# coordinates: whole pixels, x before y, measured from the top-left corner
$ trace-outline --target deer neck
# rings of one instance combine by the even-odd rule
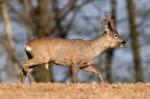
[[[109,42],[107,41],[106,34],[102,33],[104,34],[101,35],[97,38],[93,40],[91,40],[91,45],[90,54],[94,56],[92,57],[95,57],[101,53],[105,50],[109,48]]]

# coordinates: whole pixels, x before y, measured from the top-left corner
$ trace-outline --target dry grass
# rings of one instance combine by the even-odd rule
[[[80,83],[74,84],[52,83],[37,83],[30,85],[25,85],[21,86],[21,87],[16,84],[9,84],[1,83],[0,86],[0,95],[1,99],[150,99],[150,84],[137,83],[137,84],[97,84],[93,83],[93,84]]]

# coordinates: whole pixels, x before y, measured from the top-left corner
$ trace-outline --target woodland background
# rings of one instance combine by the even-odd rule
[[[150,11],[149,0],[0,0],[0,82],[17,82],[18,80],[19,74],[22,67],[22,63],[27,59],[24,49],[24,45],[27,41],[39,36],[57,37],[64,38],[78,38],[87,40],[88,39],[93,39],[99,35],[103,31],[101,23],[103,18],[107,15],[111,15],[115,17],[115,21],[117,29],[120,35],[125,39],[127,43],[124,48],[120,48],[108,50],[96,58],[95,64],[102,72],[104,77],[107,81],[112,83],[121,82],[150,82],[150,43]],[[37,67],[33,72],[34,79],[38,82],[66,82],[70,81],[71,72],[69,68],[60,66],[54,66],[54,64],[50,64],[49,72],[42,66]],[[79,82],[97,82],[99,81],[98,77],[94,74],[88,73],[80,70],[78,74],[78,78]]]

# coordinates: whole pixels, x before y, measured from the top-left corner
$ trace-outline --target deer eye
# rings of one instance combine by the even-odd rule
[[[114,38],[118,38],[118,35],[116,34],[114,34]]]

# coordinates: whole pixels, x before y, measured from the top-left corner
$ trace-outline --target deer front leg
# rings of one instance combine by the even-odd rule
[[[89,72],[93,72],[93,73],[97,74],[102,83],[104,83],[104,80],[101,73],[96,67],[93,66],[89,66],[84,68],[83,69]]]
[[[73,83],[77,83],[77,79],[78,71],[79,67],[76,65],[72,65],[72,81]]]
[[[25,79],[26,75],[28,78],[30,83],[33,81],[30,73],[30,69],[34,67],[36,65],[43,64],[44,63],[48,63],[48,59],[42,58],[40,59],[32,59],[28,60],[23,64],[23,68],[21,73],[20,74],[20,82],[23,83]]]
[[[24,70],[23,68],[22,71],[20,73],[20,82],[23,83],[27,74]]]
[[[26,75],[28,77],[30,84],[32,84],[30,83],[34,80],[33,79],[30,72],[31,72],[30,68],[29,71],[25,71],[23,68],[22,71],[20,74],[20,82],[23,83],[25,79]]]

